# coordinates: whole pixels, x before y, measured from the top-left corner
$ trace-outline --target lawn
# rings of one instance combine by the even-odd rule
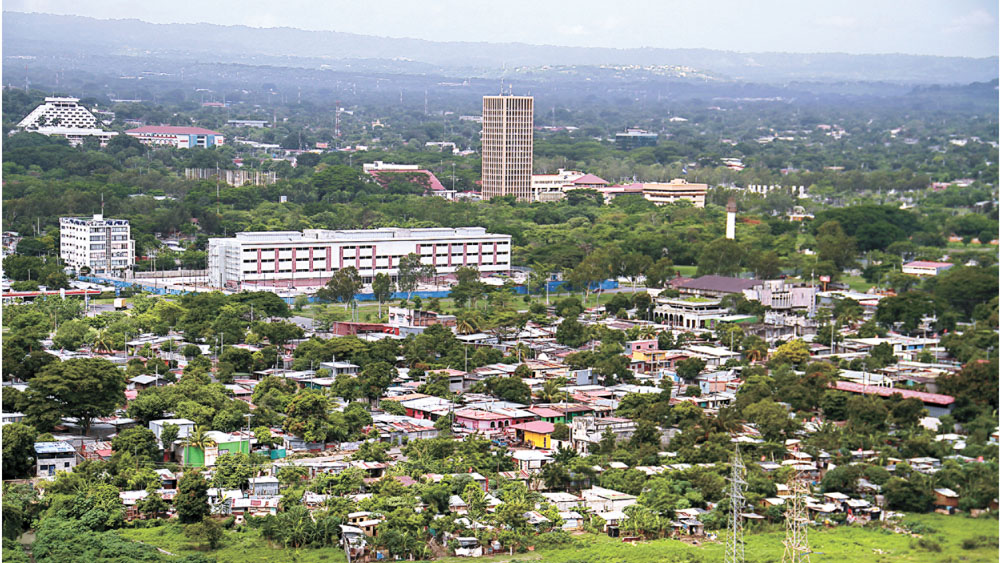
[[[943,561],[997,562],[997,519],[989,517],[974,519],[965,517],[927,514],[907,517],[904,521],[910,526],[919,525],[922,535],[916,537],[875,527],[844,526],[833,528],[812,528],[809,533],[809,544],[813,553],[811,558],[815,563],[866,561],[874,563],[935,563]],[[724,534],[716,542],[706,541],[697,546],[668,539],[629,544],[601,535],[579,535],[579,545],[528,553],[480,558],[482,563],[500,563],[512,561],[542,561],[546,563],[630,563],[722,561],[725,553]],[[253,563],[259,561],[339,562],[345,559],[342,551],[335,548],[286,550],[270,547],[253,531],[238,533],[228,531],[220,549],[212,552],[198,551],[196,545],[184,536],[179,526],[174,524],[155,528],[129,529],[118,532],[124,537],[144,542],[178,555],[202,553],[223,562]],[[746,534],[746,561],[762,563],[782,561],[784,531],[781,526],[771,526],[765,531]],[[468,558],[453,557],[436,560],[445,563],[469,562]]]
[[[866,281],[861,276],[846,276],[842,278],[843,282],[848,284],[851,290],[864,293],[874,285]]]
[[[227,531],[218,549],[213,551],[199,550],[197,543],[192,541],[185,536],[181,525],[172,523],[163,526],[147,528],[124,529],[119,531],[120,535],[128,539],[141,542],[161,549],[178,556],[201,554],[221,563],[251,563],[271,561],[292,561],[302,563],[333,563],[346,562],[346,556],[341,548],[330,548],[314,549],[310,548],[290,549],[269,546],[267,541],[261,538],[256,530],[237,532]],[[167,562],[174,558],[166,557]]]

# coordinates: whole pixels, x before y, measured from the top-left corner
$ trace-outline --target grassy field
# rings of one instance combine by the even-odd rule
[[[184,536],[182,526],[177,524],[170,524],[152,528],[123,529],[118,532],[127,539],[141,542],[161,549],[178,556],[201,554],[222,563],[251,563],[273,561],[285,561],[303,563],[328,563],[347,562],[343,550],[336,548],[327,548],[319,549],[303,548],[299,549],[272,547],[253,530],[239,533],[235,532],[227,532],[218,549],[213,551],[199,550],[199,545]]]
[[[962,516],[947,516],[928,514],[905,518],[907,525],[917,524],[922,534],[916,537],[874,527],[843,526],[835,528],[814,528],[809,531],[809,544],[813,552],[811,559],[816,563],[866,561],[877,563],[934,563],[947,561],[980,562],[996,562],[998,557],[997,518],[972,519]],[[582,535],[577,546],[478,559],[485,563],[502,563],[514,561],[534,561],[558,563],[595,563],[712,562],[724,560],[724,535],[715,542],[708,541],[695,545],[668,539],[629,544],[601,535]],[[196,545],[185,537],[177,525],[119,531],[124,537],[152,545],[177,555],[204,553],[222,562],[253,563],[259,561],[337,562],[345,559],[343,553],[336,548],[287,550],[270,547],[253,532],[227,533],[220,549],[209,553],[198,551]],[[746,536],[746,560],[761,563],[782,561],[784,531],[779,525]],[[469,562],[468,558],[452,558],[436,560],[445,563]]]
[[[865,281],[861,276],[844,276],[842,279],[843,282],[848,284],[851,290],[864,293],[874,285]]]

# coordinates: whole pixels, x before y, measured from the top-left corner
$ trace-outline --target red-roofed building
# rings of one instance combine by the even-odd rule
[[[954,264],[945,262],[923,261],[913,261],[902,265],[902,273],[907,274],[921,276],[935,276],[951,268]]]
[[[932,417],[950,413],[955,401],[954,397],[948,395],[917,391],[906,389],[861,384],[847,381],[837,381],[831,386],[837,390],[868,395],[876,395],[886,397],[899,393],[903,399],[915,398],[924,403]]]
[[[413,170],[373,170],[368,172],[379,185],[385,188],[394,180],[399,180],[416,185],[424,190],[423,195],[435,195],[449,200],[454,199],[455,191],[445,187],[440,181],[431,171],[423,169],[417,169]]]
[[[224,145],[224,137],[221,133],[203,128],[186,126],[154,126],[150,125],[128,130],[124,133],[139,140],[143,144],[153,146],[171,146],[175,148],[190,148],[199,147],[206,148]]]

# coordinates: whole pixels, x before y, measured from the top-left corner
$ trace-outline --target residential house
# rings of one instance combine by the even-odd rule
[[[73,468],[77,466],[77,453],[70,443],[59,441],[51,442],[35,442],[34,447],[36,462],[36,477],[52,479],[60,471],[72,472]]]

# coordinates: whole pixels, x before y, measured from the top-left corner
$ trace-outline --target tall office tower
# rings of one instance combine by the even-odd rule
[[[484,199],[513,194],[520,201],[530,201],[533,147],[533,97],[523,96],[500,95],[483,97],[482,143],[482,193]]]

